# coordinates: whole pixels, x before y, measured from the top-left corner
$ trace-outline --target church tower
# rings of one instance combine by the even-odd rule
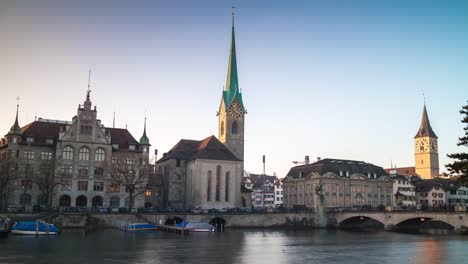
[[[218,129],[218,137],[220,141],[226,145],[228,149],[236,155],[239,159],[244,160],[244,132],[245,116],[246,112],[243,104],[242,97],[239,86],[237,68],[237,64],[235,44],[234,21],[234,11],[232,14],[232,32],[226,85],[222,95],[220,107],[218,113],[219,124]]]
[[[424,105],[422,118],[419,130],[414,138],[415,152],[415,166],[416,174],[423,179],[430,179],[435,177],[439,175],[439,168],[438,145],[438,138],[432,129],[429,120],[425,103]]]

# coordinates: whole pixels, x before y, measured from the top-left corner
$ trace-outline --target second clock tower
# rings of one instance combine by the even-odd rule
[[[422,118],[421,122],[420,127],[414,139],[415,151],[415,166],[416,174],[423,179],[430,179],[435,177],[439,175],[438,139],[431,126],[429,120],[426,108],[426,105],[424,105]]]
[[[234,14],[233,12],[232,23],[232,30],[231,43],[228,66],[228,71],[226,85],[222,95],[220,107],[218,113],[218,139],[227,146],[229,150],[235,154],[239,159],[244,160],[244,124],[246,111],[242,99],[242,95],[240,91],[238,79],[235,42],[234,25]]]

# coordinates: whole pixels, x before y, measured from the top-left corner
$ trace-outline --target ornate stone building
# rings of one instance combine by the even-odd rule
[[[150,144],[146,132],[146,123],[143,136],[138,143],[127,129],[105,127],[97,117],[97,108],[92,109],[89,89],[84,104],[78,106],[77,115],[73,117],[71,122],[45,119],[39,119],[23,127],[19,126],[17,116],[14,124],[6,136],[1,140],[0,151],[0,162],[12,168],[11,172],[15,175],[9,186],[8,205],[12,206],[25,207],[33,205],[47,206],[106,207],[123,207],[128,205],[129,195],[126,189],[111,177],[113,166],[119,160],[124,159],[128,163],[146,165],[149,161],[149,152]],[[143,206],[144,198],[140,197],[134,201],[134,206]]]
[[[322,159],[314,163],[296,166],[291,169],[283,180],[283,206],[288,208],[299,207],[315,208],[317,196],[315,190],[319,184],[323,184],[325,207],[329,208],[336,207],[348,208],[353,207],[375,207],[392,205],[393,197],[392,187],[393,185],[393,180],[389,178],[383,168],[362,161],[331,159]]]
[[[211,136],[203,140],[181,140],[156,163],[157,171],[162,177],[163,186],[162,203],[164,207],[191,209],[197,207],[208,208],[219,208],[240,207],[244,204],[241,192],[241,183],[243,175],[244,143],[244,128],[246,111],[243,102],[238,82],[237,63],[235,44],[234,23],[234,14],[233,16],[232,33],[226,86],[222,94],[218,115],[219,132],[217,137]]]

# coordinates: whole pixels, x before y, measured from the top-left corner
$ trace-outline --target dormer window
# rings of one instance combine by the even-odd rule
[[[12,138],[12,143],[16,144],[18,141],[19,140],[15,137]]]
[[[131,150],[135,150],[135,145],[129,145],[129,149]]]
[[[346,177],[349,177],[349,171],[346,171]]]
[[[377,173],[374,173],[373,175],[375,180],[377,177]]]
[[[119,148],[119,144],[114,144],[111,146],[115,149],[118,149]]]
[[[51,138],[46,138],[46,144],[52,145],[53,143],[53,139]]]
[[[370,180],[371,177],[371,173],[368,173],[368,177]]]
[[[343,171],[340,170],[339,172],[339,176],[343,176]]]
[[[27,137],[26,141],[28,142],[26,143],[34,143],[34,137]]]

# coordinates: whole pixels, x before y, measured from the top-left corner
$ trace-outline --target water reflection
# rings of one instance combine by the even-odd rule
[[[468,246],[468,236],[434,236],[380,232],[367,233],[332,230],[229,230],[228,232],[211,234],[201,233],[182,236],[178,234],[150,231],[130,233],[109,229],[84,232],[77,230],[66,232],[56,237],[36,237],[13,236],[6,239],[0,239],[0,263],[63,263],[67,264],[80,263],[218,263],[226,264],[233,263],[343,263],[411,263],[423,264],[444,263],[468,263],[468,254],[464,254]]]

